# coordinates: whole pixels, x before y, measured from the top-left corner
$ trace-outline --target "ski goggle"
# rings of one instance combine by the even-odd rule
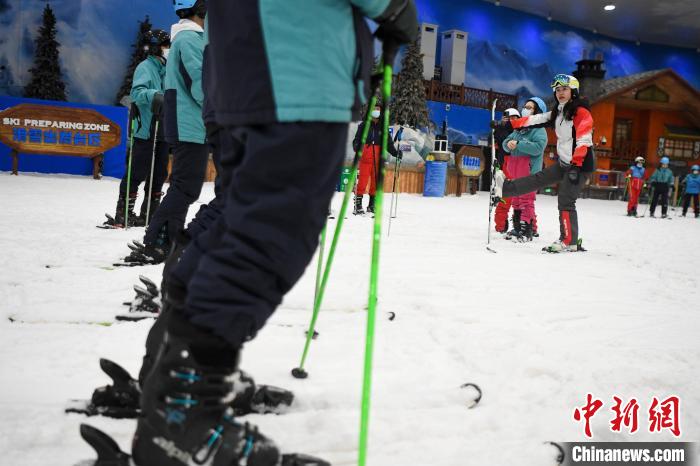
[[[560,86],[565,87],[569,87],[573,89],[578,89],[579,85],[578,80],[574,77],[564,74],[557,74],[553,79],[553,80],[550,86],[553,90]]]

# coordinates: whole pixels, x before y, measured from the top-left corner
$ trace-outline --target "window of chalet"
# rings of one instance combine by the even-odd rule
[[[665,103],[669,102],[669,95],[656,86],[652,85],[641,90],[637,92],[635,97],[637,101],[638,100],[658,102],[662,102]]]
[[[694,141],[690,140],[670,139],[666,139],[664,146],[664,155],[672,159],[694,159]]]

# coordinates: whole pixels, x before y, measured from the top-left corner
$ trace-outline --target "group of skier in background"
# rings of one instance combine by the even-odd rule
[[[675,178],[673,173],[669,167],[670,159],[665,156],[660,159],[658,168],[649,177],[645,165],[645,159],[640,156],[635,158],[635,163],[626,171],[626,188],[629,192],[627,211],[628,216],[638,216],[638,209],[639,200],[644,188],[650,186],[649,198],[650,202],[649,209],[649,217],[655,217],[656,206],[661,205],[661,218],[668,218],[668,203],[670,194],[674,188]],[[691,200],[693,201],[695,218],[700,217],[700,207],[697,202],[700,192],[700,166],[696,164],[691,167],[691,171],[680,181],[681,194],[678,198],[678,202],[683,204],[681,216],[685,217],[689,208]]]

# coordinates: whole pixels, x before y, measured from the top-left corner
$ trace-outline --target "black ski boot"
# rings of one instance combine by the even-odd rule
[[[124,195],[120,193],[117,203],[114,217],[105,214],[107,219],[102,226],[106,228],[124,228],[125,224],[125,216],[126,200]],[[136,226],[135,223],[137,218],[134,209],[137,193],[132,193],[129,195],[128,210],[128,216],[129,226]]]
[[[161,199],[164,193],[162,192],[154,192],[151,197],[151,201],[150,210],[147,217],[148,203],[146,199],[142,202],[140,210],[140,214],[138,218],[140,223],[140,226],[144,226],[149,223],[155,212],[160,205]]]
[[[240,370],[238,376],[240,382],[237,393],[231,404],[235,414],[239,416],[252,413],[264,414],[271,413],[279,414],[285,411],[292,403],[294,399],[294,395],[291,391],[278,387],[266,385],[256,385],[252,377]],[[158,355],[158,351],[162,343],[173,307],[167,301],[182,303],[185,295],[183,287],[176,281],[163,290],[165,304],[162,311],[148,333],[144,357],[138,379],[139,384],[143,385],[153,366]]]
[[[180,230],[172,244],[171,249],[165,261],[162,275],[161,288],[163,290],[168,290],[168,282],[171,271],[177,264],[185,249],[190,242],[191,238],[187,230]]]
[[[521,221],[521,210],[514,210],[512,218],[513,229],[507,233],[505,239],[509,240],[514,238],[519,239],[521,235],[522,222]]]
[[[363,196],[361,195],[355,195],[355,201],[353,214],[356,215],[364,215],[365,213],[362,206],[362,200]]]
[[[128,256],[124,258],[124,263],[116,263],[115,266],[133,266],[159,264],[164,262],[170,249],[170,242],[168,236],[167,223],[160,228],[155,244],[142,245],[136,244],[128,246],[132,251]]]
[[[141,399],[142,411],[132,445],[133,462],[139,466],[181,466],[185,464],[202,464],[264,466],[318,464],[329,464],[317,459],[298,456],[283,458],[272,441],[260,434],[256,428],[247,423],[241,423],[234,419],[234,411],[230,404],[240,386],[237,370],[239,350],[230,346],[223,340],[192,325],[173,309],[164,339],[154,366],[146,378]]]
[[[370,213],[374,214],[375,210],[375,197],[374,195],[370,195],[369,198],[369,203],[367,208],[367,212]]]
[[[533,240],[533,229],[532,222],[521,221],[520,235],[517,239],[521,242],[528,242]]]

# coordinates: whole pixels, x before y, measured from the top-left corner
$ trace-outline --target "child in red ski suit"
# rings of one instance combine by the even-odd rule
[[[637,216],[637,208],[641,192],[645,185],[645,181],[644,177],[645,173],[644,162],[644,158],[638,156],[635,160],[635,165],[631,166],[627,171],[627,177],[629,189],[629,198],[627,208],[627,216]]]
[[[354,215],[363,215],[362,200],[364,194],[369,194],[370,198],[367,208],[368,212],[373,213],[376,188],[376,182],[379,171],[382,158],[381,152],[382,130],[382,126],[379,120],[381,112],[381,106],[377,105],[372,112],[372,117],[366,141],[364,147],[362,147],[362,155],[359,166],[358,182],[355,193],[355,200]],[[359,125],[353,141],[353,150],[356,152],[360,149],[362,134],[364,127],[364,122]],[[392,156],[398,157],[398,152],[389,138],[388,151]]]

